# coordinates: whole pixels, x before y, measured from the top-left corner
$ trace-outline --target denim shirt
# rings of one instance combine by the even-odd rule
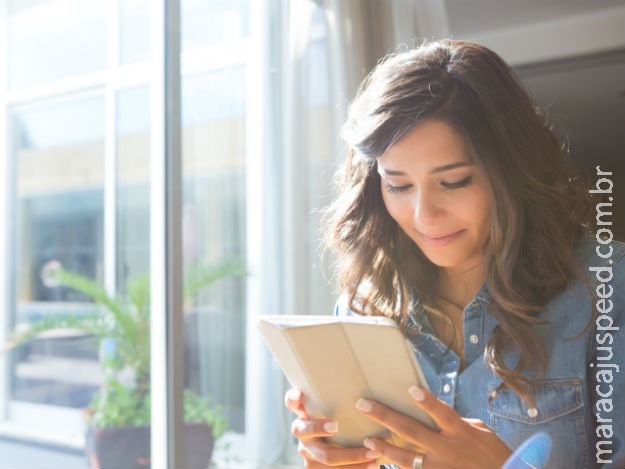
[[[592,298],[586,285],[581,282],[574,283],[550,301],[541,315],[548,323],[536,326],[534,330],[544,343],[547,351],[546,375],[530,371],[523,374],[539,382],[541,386],[533,389],[535,404],[531,409],[512,391],[506,387],[493,394],[501,382],[484,363],[484,350],[497,323],[487,309],[491,299],[485,284],[463,312],[465,367],[462,371],[460,357],[443,344],[437,337],[420,302],[417,298],[408,325],[421,333],[410,340],[432,393],[455,409],[461,417],[481,419],[513,450],[527,438],[539,431],[547,432],[552,438],[552,451],[547,467],[559,469],[579,469],[586,468],[625,469],[625,310],[625,245],[620,243],[599,244],[595,238],[586,238],[579,243],[577,253],[581,266],[593,279],[592,293],[607,297]],[[509,367],[516,365],[517,353],[509,353],[503,358]],[[345,308],[343,300],[338,302],[335,314],[353,314]],[[602,279],[608,279],[611,267],[612,278],[605,282],[596,281],[597,269],[590,268],[608,268],[600,272]],[[598,299],[601,310],[587,328]],[[606,285],[595,292],[595,285]],[[604,257],[597,254],[597,246]]]

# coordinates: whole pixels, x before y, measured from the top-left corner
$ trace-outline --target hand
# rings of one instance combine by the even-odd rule
[[[375,461],[378,454],[364,447],[352,448],[339,447],[326,442],[324,438],[335,434],[338,429],[335,421],[327,419],[311,419],[303,405],[303,395],[301,391],[290,389],[285,396],[285,406],[299,417],[293,421],[291,432],[299,441],[298,452],[304,459],[306,469],[340,468],[345,469],[378,469],[379,465]]]
[[[428,413],[440,427],[440,431],[434,431],[424,425],[377,402],[361,399],[357,402],[357,408],[366,416],[390,429],[393,433],[412,445],[424,448],[424,454],[422,465],[423,469],[452,468],[467,469],[471,468],[488,469],[500,468],[512,452],[502,440],[480,420],[462,418],[450,407],[422,388],[412,387],[409,391],[415,404]],[[413,462],[418,453],[414,451],[396,446],[377,438],[369,438],[365,440],[364,445],[381,456],[405,469],[413,469]]]

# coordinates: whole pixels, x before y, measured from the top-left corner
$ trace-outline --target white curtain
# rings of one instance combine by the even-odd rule
[[[321,265],[318,239],[319,210],[331,201],[331,184],[337,165],[343,158],[343,149],[338,137],[338,130],[344,121],[348,102],[352,99],[360,82],[383,55],[395,50],[399,44],[413,45],[417,23],[414,2],[403,0],[293,0],[287,3],[276,0],[264,0],[264,16],[273,26],[255,31],[260,35],[256,65],[261,72],[261,81],[254,86],[262,93],[255,111],[263,127],[251,130],[251,139],[258,153],[247,175],[258,182],[252,200],[248,198],[248,226],[262,226],[261,232],[254,232],[256,248],[251,250],[252,274],[248,290],[248,314],[251,324],[261,314],[331,314],[337,292],[329,280],[328,266]],[[283,396],[288,385],[252,327],[248,352],[249,424],[257,466],[302,463],[289,429],[293,416],[284,409]]]

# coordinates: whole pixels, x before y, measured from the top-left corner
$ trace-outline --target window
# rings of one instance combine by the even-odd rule
[[[0,4],[4,44],[8,44],[0,85],[2,138],[0,175],[5,184],[2,199],[9,202],[0,213],[3,229],[0,240],[9,260],[0,275],[0,300],[9,313],[3,337],[44,317],[91,314],[98,311],[89,297],[46,281],[41,272],[55,264],[90,278],[115,293],[123,295],[127,281],[150,272],[150,52],[150,2],[143,0],[8,0]],[[247,52],[250,30],[249,0],[207,1],[183,0],[181,7],[182,41],[183,245],[185,277],[197,267],[210,267],[226,260],[245,262],[247,247],[246,204]],[[0,392],[0,405],[7,418],[0,422],[1,433],[80,449],[84,443],[83,410],[103,384],[101,362],[105,345],[76,330],[56,330],[19,346],[0,363],[7,380],[6,392]],[[223,408],[231,434],[246,433],[246,277],[236,276],[199,291],[187,299],[184,312],[186,373],[185,387],[212,398]]]
[[[106,66],[106,3],[98,0],[51,0],[41,1],[19,0],[7,0],[6,5],[6,42],[9,46],[7,53],[8,89],[15,90],[45,84],[55,80],[83,75],[104,70]]]
[[[244,259],[246,252],[246,206],[245,165],[246,161],[245,68],[243,64],[183,77],[182,90],[183,200],[183,269],[187,271],[197,265],[213,265],[225,259]],[[245,373],[246,313],[245,278],[231,278],[198,293],[191,306],[185,310],[187,353],[187,385],[198,393],[211,395],[224,406],[231,430],[243,433],[245,429]]]
[[[16,168],[15,222],[12,226],[15,242],[13,294],[14,301],[13,324],[19,326],[49,315],[75,314],[94,309],[87,298],[68,288],[55,288],[42,280],[42,269],[52,261],[60,262],[67,268],[93,278],[102,278],[103,243],[104,101],[101,93],[90,96],[78,96],[54,103],[43,102],[23,108],[16,106],[9,112],[14,146],[9,155]],[[9,400],[78,408],[86,406],[101,379],[97,358],[97,347],[86,336],[59,332],[20,346],[12,367],[12,383]],[[55,129],[50,122],[66,122],[64,129]]]

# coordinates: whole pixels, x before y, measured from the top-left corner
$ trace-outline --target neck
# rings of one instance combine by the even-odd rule
[[[461,271],[445,268],[439,270],[437,290],[438,294],[447,301],[457,305],[463,308],[473,299],[480,289],[485,280],[485,272],[483,262]]]

